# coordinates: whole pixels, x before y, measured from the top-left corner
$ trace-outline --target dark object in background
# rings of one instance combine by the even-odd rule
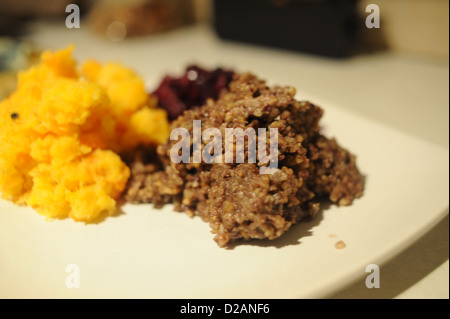
[[[63,23],[68,13],[66,13],[66,6],[70,4],[75,4],[79,6],[81,15],[83,18],[84,13],[88,11],[93,0],[60,0],[56,1],[52,0],[0,0],[0,36],[19,37],[29,32],[29,23],[37,19],[47,20],[51,19]]]
[[[233,77],[234,72],[225,70],[218,68],[212,71],[205,70],[197,66],[189,66],[182,77],[177,78],[166,75],[154,93],[158,98],[158,104],[168,112],[169,119],[172,120],[176,118],[186,110],[196,106],[202,106],[209,97],[216,100],[223,89],[227,88]]]
[[[214,11],[215,27],[219,36],[226,39],[270,46],[333,57],[345,57],[351,54],[356,44],[358,19],[357,8],[357,0],[220,0],[214,0]]]

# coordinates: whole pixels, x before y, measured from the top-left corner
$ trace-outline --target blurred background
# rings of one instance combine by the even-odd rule
[[[179,28],[191,24],[206,24],[212,27],[221,38],[284,48],[328,56],[346,56],[357,53],[383,49],[431,55],[448,59],[449,43],[449,2],[445,0],[343,0],[339,1],[323,0],[130,0],[57,0],[0,0],[0,33],[1,37],[18,36],[30,31],[29,24],[37,19],[46,20],[65,20],[68,14],[65,10],[66,6],[73,3],[79,6],[82,18],[92,31],[115,40],[127,37],[145,36]],[[369,14],[366,10],[368,4],[375,4],[379,6],[382,27],[374,30],[364,27],[364,21]]]
[[[191,24],[209,24],[222,38],[290,49],[328,56],[347,56],[359,51],[367,52],[380,49],[397,50],[438,56],[448,59],[449,37],[448,19],[449,15],[449,2],[445,0],[344,0],[338,1],[322,0],[170,0],[57,0],[0,0],[0,35],[16,37],[30,31],[29,24],[36,20],[65,20],[67,16],[66,6],[73,3],[79,6],[82,17],[92,31],[115,40],[119,38],[145,36],[179,28]],[[368,4],[376,4],[380,8],[381,28],[368,30],[363,23],[369,14],[366,10]]]
[[[165,73],[181,73],[188,64],[197,63],[209,67],[223,66],[243,71],[251,71],[272,82],[296,86],[300,95],[317,96],[349,110],[448,150],[449,138],[449,0],[174,0],[0,0],[0,99],[5,98],[14,90],[17,72],[36,62],[42,50],[62,48],[75,43],[75,55],[78,59],[93,58],[105,61],[118,60],[135,69],[146,79],[149,90],[154,89]],[[382,270],[385,280],[391,282],[390,289],[371,293],[355,286],[333,297],[376,297],[449,298],[448,217],[440,225]],[[78,21],[65,8],[70,4],[76,4],[80,10],[79,28],[70,28]],[[367,9],[370,4],[376,4],[379,11],[379,28],[367,28],[367,19],[374,24],[376,12]]]

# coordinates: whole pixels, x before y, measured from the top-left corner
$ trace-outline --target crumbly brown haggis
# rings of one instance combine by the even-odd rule
[[[196,164],[192,163],[176,164],[170,161],[170,149],[177,141],[168,141],[157,148],[161,169],[157,169],[154,163],[149,163],[145,155],[138,157],[131,165],[132,175],[126,195],[127,200],[135,203],[150,202],[158,206],[171,202],[175,204],[175,211],[185,211],[189,216],[198,215],[211,226],[215,241],[222,247],[239,239],[273,239],[279,237],[294,224],[308,217],[312,217],[319,210],[320,198],[326,198],[339,205],[350,205],[354,199],[362,196],[364,179],[356,166],[355,157],[338,145],[335,140],[324,137],[319,131],[319,121],[323,113],[322,109],[308,102],[294,100],[295,89],[288,87],[268,87],[265,82],[250,74],[236,74],[227,91],[223,92],[216,101],[208,100],[206,105],[189,110],[172,122],[172,128],[185,127],[193,137],[193,120],[202,120],[202,130],[209,128],[219,128],[224,137],[226,128],[267,128],[278,128],[278,168],[274,174],[259,174],[259,164],[247,163],[247,157],[244,164]]]

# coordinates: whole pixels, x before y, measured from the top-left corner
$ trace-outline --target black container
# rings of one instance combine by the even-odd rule
[[[214,25],[220,38],[287,49],[333,57],[345,57],[351,55],[356,44],[357,26],[357,0],[214,0]]]

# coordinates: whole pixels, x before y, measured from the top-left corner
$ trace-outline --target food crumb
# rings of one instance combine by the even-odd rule
[[[345,248],[346,246],[346,244],[341,240],[335,243],[335,248],[340,250]]]

